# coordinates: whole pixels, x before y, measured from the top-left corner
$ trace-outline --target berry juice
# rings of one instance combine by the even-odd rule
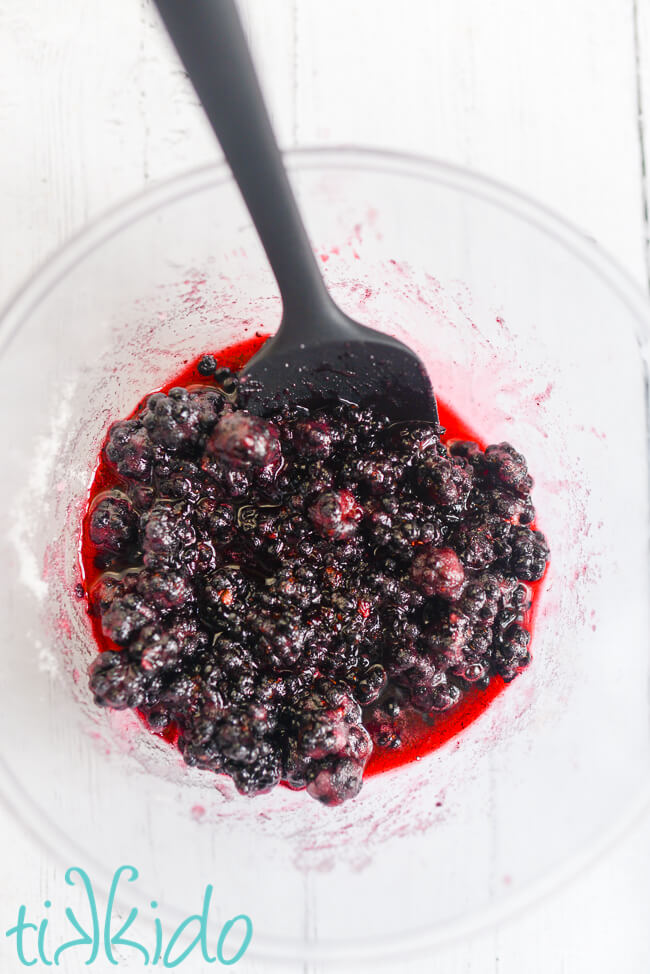
[[[376,415],[343,405],[329,410],[290,410],[267,423],[236,408],[236,375],[267,338],[259,335],[193,362],[110,431],[90,488],[80,547],[83,586],[100,655],[91,666],[90,683],[98,705],[134,709],[152,730],[179,747],[188,764],[232,776],[241,793],[255,795],[283,782],[331,805],[355,796],[363,778],[420,758],[465,729],[530,661],[530,638],[538,589],[549,556],[546,540],[535,528],[529,475],[523,457],[508,444],[487,445],[446,404],[437,401],[443,435],[430,424],[394,424]]]

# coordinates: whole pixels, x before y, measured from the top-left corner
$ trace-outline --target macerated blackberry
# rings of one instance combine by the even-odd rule
[[[322,492],[308,509],[308,515],[318,533],[327,539],[336,540],[346,539],[356,532],[358,524],[363,516],[363,509],[358,503],[354,495],[348,490]]]
[[[428,502],[442,507],[449,507],[464,504],[472,487],[472,467],[461,458],[451,458],[435,454],[425,457],[416,464],[415,471],[415,480],[419,495]]]
[[[102,631],[106,637],[118,645],[126,646],[146,623],[152,621],[156,616],[155,610],[140,596],[134,593],[129,593],[115,598],[101,614]]]
[[[137,539],[138,517],[129,499],[124,495],[115,491],[97,497],[91,506],[89,520],[89,533],[91,540],[100,550],[115,553],[125,552]]]
[[[156,480],[157,497],[172,500],[186,500],[193,504],[210,494],[211,486],[197,465],[186,459],[179,459],[175,458],[167,461],[164,465],[158,464],[154,465],[154,476]]]
[[[512,537],[512,554],[510,563],[512,572],[518,578],[525,581],[534,581],[541,578],[545,570],[549,555],[549,550],[547,542],[542,532],[530,530],[527,526],[516,529]]]
[[[344,462],[341,468],[340,478],[341,483],[353,490],[360,488],[375,496],[385,497],[395,493],[398,489],[403,480],[405,473],[403,464],[393,457],[377,451],[365,457],[353,458]]]
[[[197,365],[197,369],[200,374],[206,377],[214,376],[217,366],[214,356],[205,353],[199,360]]]
[[[530,661],[528,646],[530,639],[530,633],[517,623],[512,623],[498,639],[494,659],[494,666],[499,675],[507,682],[512,681],[522,667],[527,666]]]
[[[204,617],[214,625],[218,626],[225,625],[232,611],[242,612],[248,588],[248,582],[238,566],[219,568],[204,580],[201,593],[201,601]]]
[[[427,658],[417,655],[412,658],[412,665],[400,674],[397,681],[404,689],[412,706],[417,710],[426,713],[430,711],[436,698],[437,691],[441,684],[446,684],[446,676],[444,670],[438,667]]]
[[[271,613],[256,615],[253,628],[255,633],[255,648],[264,665],[278,671],[292,668],[302,654],[306,635],[304,627],[300,620],[289,614],[285,615],[275,615]]]
[[[358,762],[348,758],[334,758],[329,760],[322,766],[317,767],[313,777],[310,776],[306,789],[308,794],[322,803],[329,806],[335,806],[357,796],[362,787],[363,765]]]
[[[482,458],[481,467],[495,486],[502,486],[521,496],[528,495],[534,483],[528,472],[525,458],[506,442],[498,444],[494,444],[487,447]]]
[[[192,618],[177,617],[173,620],[167,620],[163,623],[150,623],[141,628],[137,636],[129,643],[129,655],[142,670],[159,670],[172,668],[183,658],[189,658],[207,645],[209,635],[199,629]]]
[[[426,628],[423,634],[426,651],[434,657],[441,666],[448,665],[458,662],[464,649],[467,645],[472,634],[472,629],[470,621],[463,613],[452,607],[441,608],[433,621]]]
[[[371,738],[361,722],[361,708],[345,685],[323,679],[317,680],[306,696],[296,701],[290,712],[284,759],[285,776],[293,787],[307,787],[308,793],[325,804],[332,805],[338,804],[357,794],[361,786],[363,771],[372,751]]]
[[[135,591],[141,568],[127,571],[120,574],[112,572],[107,572],[100,576],[91,588],[88,594],[88,607],[90,615],[102,618],[108,611],[113,602]]]
[[[409,512],[405,512],[404,516],[392,518],[392,526],[388,533],[385,545],[388,552],[396,556],[409,557],[417,544],[423,541],[421,524]]]
[[[263,794],[271,790],[280,782],[282,773],[282,759],[280,747],[266,741],[259,744],[255,750],[253,760],[242,762],[230,760],[224,760],[223,769],[232,777],[236,787],[241,794],[249,796]]]
[[[383,665],[376,664],[361,673],[356,682],[355,687],[356,696],[360,703],[365,706],[375,701],[380,695],[386,686],[387,680],[387,675]]]
[[[136,590],[148,604],[156,610],[158,615],[164,615],[170,612],[181,608],[194,600],[194,593],[192,585],[184,573],[179,572],[144,569],[140,574],[137,581]]]
[[[109,431],[104,451],[107,461],[117,474],[125,478],[137,481],[143,481],[148,480],[151,474],[155,453],[153,445],[144,428],[139,420],[128,420],[115,423]]]
[[[454,548],[465,567],[471,570],[480,571],[492,565],[497,560],[497,548],[491,524],[485,523],[474,523],[470,521],[459,524],[450,539],[451,546]]]
[[[422,545],[417,552],[411,565],[410,573],[411,579],[416,587],[427,597],[437,596],[449,600],[453,600],[459,598],[465,583],[465,572],[462,564],[455,551],[450,548],[438,548],[427,545]]]
[[[143,513],[140,522],[140,533],[144,564],[152,568],[170,568],[178,564],[182,550],[197,540],[189,506],[181,502],[174,504],[158,500],[152,507]]]
[[[198,446],[205,434],[214,428],[223,406],[223,400],[216,390],[208,388],[190,392],[181,386],[170,390],[169,394],[155,393],[148,398],[144,408],[138,417],[148,434],[152,442],[160,444],[169,449],[186,452]]]
[[[321,600],[321,590],[317,573],[307,565],[291,565],[281,568],[267,581],[270,597],[286,604],[294,604],[301,607],[308,606],[316,606]]]
[[[443,428],[438,425],[432,423],[415,422],[411,423],[399,423],[389,424],[386,430],[385,437],[388,444],[395,452],[396,456],[410,466],[426,456],[446,455],[447,451],[440,441],[440,434]]]
[[[379,414],[344,403],[316,408],[286,407],[269,419],[251,415],[237,403],[238,378],[205,355],[198,369],[212,384],[150,395],[133,418],[111,426],[104,451],[111,487],[93,498],[87,516],[88,537],[95,546],[96,567],[109,569],[89,586],[87,606],[111,644],[90,666],[90,687],[99,706],[139,708],[153,730],[178,729],[178,747],[189,767],[230,775],[242,795],[262,795],[282,780],[330,806],[357,796],[373,748],[398,749],[415,712],[433,724],[471,688],[513,679],[530,661],[526,623],[531,593],[523,583],[542,577],[550,554],[545,537],[533,528],[532,480],[523,457],[506,442],[483,449],[471,442],[443,443],[441,427],[429,422],[394,423]]]
[[[89,674],[89,684],[96,704],[119,710],[138,707],[144,700],[144,682],[136,667],[132,665],[125,653],[107,651],[98,655],[91,664]]]
[[[210,469],[210,460],[215,459],[220,460],[233,468],[262,468],[270,466],[277,468],[281,460],[281,451],[277,432],[271,424],[260,418],[243,412],[226,412],[217,424],[205,447],[206,468]]]
[[[332,434],[329,424],[323,419],[304,418],[299,420],[293,424],[292,431],[291,444],[298,454],[323,459],[329,457],[332,451]]]

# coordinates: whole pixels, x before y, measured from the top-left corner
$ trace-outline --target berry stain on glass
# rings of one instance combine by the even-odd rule
[[[535,529],[530,479],[524,458],[509,444],[485,445],[452,411],[439,402],[441,423],[394,421],[374,411],[343,403],[314,409],[290,404],[266,419],[251,415],[237,402],[238,370],[265,340],[261,336],[216,354],[203,356],[163,390],[146,397],[130,418],[112,425],[90,491],[81,552],[84,583],[100,653],[91,664],[90,687],[99,706],[136,709],[148,726],[180,749],[188,765],[230,775],[241,794],[260,795],[282,782],[332,806],[358,795],[364,777],[420,757],[466,727],[530,661],[531,607],[550,552],[543,535]]]

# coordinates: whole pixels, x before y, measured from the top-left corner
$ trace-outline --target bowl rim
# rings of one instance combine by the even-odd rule
[[[505,183],[456,164],[422,155],[350,145],[314,146],[295,147],[283,153],[291,172],[322,168],[372,171],[429,181],[472,196],[510,213],[552,238],[597,274],[629,309],[636,321],[638,343],[646,361],[650,334],[650,300],[636,280],[592,238],[549,207]],[[461,938],[472,936],[528,908],[570,882],[633,829],[650,805],[650,780],[640,790],[636,800],[588,847],[577,851],[566,863],[510,894],[503,895],[494,905],[479,908],[466,917],[412,931],[385,940],[303,943],[255,938],[249,956],[271,960],[300,960],[332,963],[419,954]],[[165,205],[233,179],[225,159],[184,172],[141,189],[105,210],[60,245],[26,278],[0,310],[0,357],[33,310],[80,261],[130,224]],[[65,865],[81,854],[97,871],[100,886],[109,887],[105,869],[36,807],[6,764],[0,751],[0,802],[37,844]]]
[[[420,154],[342,144],[330,146],[309,145],[292,148],[282,153],[291,170],[320,168],[324,163],[337,168],[370,169],[398,175],[429,179],[453,189],[462,190],[518,216],[558,241],[606,280],[636,317],[645,320],[644,339],[650,336],[650,298],[633,276],[591,236],[564,218],[559,212],[506,183],[463,166]],[[125,226],[158,207],[233,178],[224,158],[156,182],[126,196],[91,219],[40,262],[0,307],[0,355],[12,337],[18,321],[55,286],[61,276],[73,268],[78,261]]]

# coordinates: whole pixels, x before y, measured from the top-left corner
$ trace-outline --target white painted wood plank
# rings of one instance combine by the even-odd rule
[[[650,235],[649,231],[650,185],[650,0],[632,0],[635,34],[635,62],[637,105],[637,128],[642,150],[642,160],[643,178],[642,191],[645,220],[645,240],[644,238],[646,264],[650,279]]]
[[[149,183],[222,157],[189,83],[158,21],[151,0],[115,0],[110,4],[73,0],[52,4],[45,0],[33,0],[29,3],[0,6],[0,184],[3,188],[3,204],[0,214],[0,302],[49,253],[89,219]],[[295,126],[292,94],[294,83],[294,4],[281,0],[273,10],[258,0],[245,0],[242,9],[254,54],[258,60],[277,132],[284,144],[291,142]]]
[[[521,3],[517,0],[434,0],[425,4],[416,0],[359,2],[303,0],[298,6],[299,71],[297,135],[300,142],[351,142],[427,153],[471,167],[506,182],[550,205],[599,241],[640,280],[644,280],[639,150],[635,112],[632,3],[621,0],[550,0],[544,3]]]

